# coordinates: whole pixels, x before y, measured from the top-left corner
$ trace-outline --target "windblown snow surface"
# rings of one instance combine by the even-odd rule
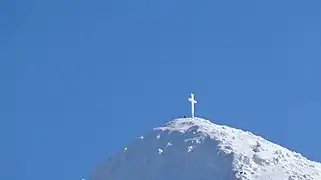
[[[298,153],[289,150],[266,140],[249,132],[245,132],[241,130],[225,126],[214,124],[207,120],[200,118],[178,118],[166,124],[162,127],[155,128],[150,133],[140,137],[134,142],[125,148],[98,170],[94,174],[93,180],[321,180],[321,164],[309,160]]]

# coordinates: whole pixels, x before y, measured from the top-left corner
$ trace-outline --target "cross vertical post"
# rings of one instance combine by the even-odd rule
[[[188,99],[191,103],[191,105],[192,117],[194,118],[195,109],[194,105],[198,102],[194,99],[194,95],[195,94],[191,93],[191,97]]]

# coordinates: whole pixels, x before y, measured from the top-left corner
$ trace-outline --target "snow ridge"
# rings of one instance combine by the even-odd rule
[[[168,123],[161,127],[154,128],[153,131],[144,136],[137,138],[137,140],[127,147],[114,158],[107,162],[105,166],[94,175],[94,180],[170,180],[184,179],[185,180],[321,180],[321,164],[309,160],[298,153],[292,151],[268,141],[261,137],[248,132],[226,126],[215,124],[207,120],[200,118],[178,118]]]

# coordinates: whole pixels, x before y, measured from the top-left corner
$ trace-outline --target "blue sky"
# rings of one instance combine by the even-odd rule
[[[298,152],[316,161],[321,161],[320,129],[321,125],[321,49],[321,2],[315,1],[151,1],[144,0],[134,1],[83,1],[65,1],[61,0],[49,1],[34,0],[24,1],[1,1],[0,12],[0,78],[2,87],[0,91],[1,145],[0,179],[24,180],[71,180],[89,176],[95,166],[107,157],[150,129],[176,117],[190,114],[190,108],[187,99],[190,92],[194,92],[197,100],[196,114],[218,123],[250,131]]]

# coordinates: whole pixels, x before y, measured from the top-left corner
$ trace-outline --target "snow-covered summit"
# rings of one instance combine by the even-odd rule
[[[309,160],[298,153],[289,150],[266,140],[249,132],[244,131],[226,126],[218,125],[201,118],[180,118],[172,121],[161,127],[154,128],[150,133],[140,137],[134,142],[121,151],[95,174],[94,180],[176,180],[180,179],[189,180],[297,180],[321,180],[321,164]]]

